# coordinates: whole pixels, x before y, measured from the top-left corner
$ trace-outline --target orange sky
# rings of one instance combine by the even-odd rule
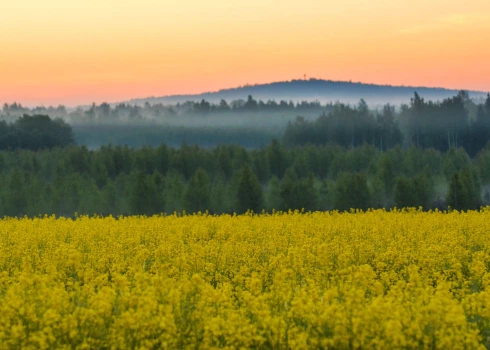
[[[299,78],[304,76],[337,80],[348,80],[399,85],[438,86],[490,91],[490,0],[339,0],[335,1],[323,0],[250,0],[244,1],[226,0],[17,0],[0,6],[0,103],[17,101],[27,105],[79,104],[182,93],[194,93],[241,85]]]

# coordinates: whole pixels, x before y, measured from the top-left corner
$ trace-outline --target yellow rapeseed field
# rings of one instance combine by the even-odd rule
[[[390,212],[378,210],[361,213],[300,213],[229,216],[196,215],[192,216],[57,219],[49,218],[0,220],[0,349],[197,349],[217,348],[296,349],[414,349],[484,349],[490,347],[490,208],[475,212],[462,213],[422,212],[414,210]]]

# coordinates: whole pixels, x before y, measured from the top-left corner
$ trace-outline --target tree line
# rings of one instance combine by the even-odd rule
[[[213,103],[203,99],[199,102],[189,101],[172,105],[165,105],[161,103],[151,104],[147,102],[142,106],[125,103],[120,103],[113,105],[107,103],[93,104],[86,108],[81,107],[71,110],[61,105],[57,107],[42,107],[28,108],[18,103],[4,104],[0,113],[1,117],[8,120],[13,120],[25,114],[48,115],[78,124],[95,122],[102,123],[155,121],[167,121],[173,118],[190,116],[194,115],[204,117],[210,114],[217,114],[238,115],[254,113],[286,113],[291,112],[299,114],[306,113],[314,113],[319,114],[330,111],[334,107],[332,103],[321,104],[317,101],[305,101],[297,102],[282,100],[278,101],[274,100],[263,101],[254,99],[250,94],[246,99],[240,99],[229,101],[223,99],[218,103]]]
[[[24,115],[10,124],[4,120],[0,120],[0,150],[8,150],[27,149],[32,150],[49,149],[57,147],[66,147],[75,144],[75,138],[71,126],[66,123],[61,119],[52,119],[48,116],[44,115]]]
[[[139,149],[107,146],[94,150],[76,146],[37,151],[20,150],[0,152],[0,215],[14,216],[48,214],[71,216],[75,213],[84,214],[118,215],[208,211],[212,213],[240,213],[248,210],[263,211],[299,209],[312,210],[340,210],[378,208],[407,207],[471,209],[490,203],[490,149],[484,149],[473,159],[461,148],[452,148],[445,152],[432,149],[394,147],[384,152],[369,143],[352,149],[334,145],[287,148],[276,140],[264,148],[251,150],[236,146],[220,146],[210,149],[190,145],[174,148],[164,145]]]
[[[427,102],[415,93],[410,105],[397,110],[388,104],[380,111],[372,111],[363,100],[355,107],[342,104],[333,105],[331,112],[311,121],[301,117],[289,124],[280,140],[263,138],[263,147],[224,145],[203,147],[184,143],[177,149],[159,141],[158,131],[154,138],[159,147],[104,146],[93,150],[77,145],[71,126],[59,118],[52,119],[45,115],[24,115],[12,122],[0,121],[0,179],[4,185],[0,192],[0,215],[24,215],[53,214],[69,216],[73,213],[115,215],[208,211],[215,213],[292,209],[321,210],[380,207],[408,207],[471,209],[490,202],[490,94],[481,104],[472,104],[466,93],[462,92],[456,96],[437,102]],[[197,130],[190,141],[200,137]],[[254,130],[245,137],[254,138]]]
[[[356,147],[368,143],[384,151],[398,145],[407,148],[413,147],[434,148],[444,152],[451,148],[463,147],[472,158],[486,145],[490,137],[490,95],[485,99],[478,101],[471,100],[466,92],[462,91],[455,96],[438,101],[427,101],[415,92],[409,104],[398,106],[386,105],[381,108],[369,106],[362,99],[357,106],[340,103],[322,105],[316,102],[257,101],[251,96],[244,100],[214,104],[204,100],[200,102],[188,102],[172,106],[156,105],[133,106],[126,104],[110,105],[106,103],[69,111],[64,106],[28,109],[17,104],[5,105],[0,117],[14,125],[22,115],[49,115],[59,123],[63,120],[71,124],[74,137],[78,144],[94,148],[106,144],[129,145],[134,147],[166,145],[177,146],[185,142],[207,147],[213,147],[220,144],[237,144],[247,148],[259,148],[268,144],[275,138],[280,138],[284,144],[291,147],[309,144],[317,145],[336,144],[345,147]],[[16,137],[5,138],[4,145],[14,142]]]
[[[474,156],[490,141],[490,93],[482,104],[475,104],[469,98],[467,93],[463,91],[456,96],[438,102],[426,101],[416,93],[412,99],[410,105],[402,105],[397,113],[395,106],[387,105],[380,111],[370,111],[366,103],[362,101],[355,107],[342,104],[335,105],[330,113],[323,115],[312,121],[299,117],[287,125],[283,138],[286,145],[293,146],[310,144],[321,145],[332,143],[347,147],[354,147],[364,144],[370,144],[382,150],[386,150],[398,145],[409,147],[433,148],[443,152],[453,148],[463,147],[469,155]]]

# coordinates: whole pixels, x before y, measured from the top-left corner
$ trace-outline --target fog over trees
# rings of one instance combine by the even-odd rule
[[[110,105],[106,103],[70,110],[65,107],[48,107],[26,108],[18,104],[4,105],[0,115],[1,120],[14,124],[24,115],[47,115],[59,122],[64,121],[71,125],[76,143],[93,149],[107,144],[136,146],[157,146],[163,143],[177,147],[184,143],[195,144],[205,147],[212,147],[223,144],[237,144],[249,149],[265,146],[275,139],[280,139],[288,146],[332,143],[347,147],[355,147],[366,143],[371,144],[384,151],[394,146],[432,148],[444,151],[452,147],[462,147],[472,156],[484,147],[489,137],[490,115],[490,97],[471,99],[467,92],[461,91],[456,94],[438,101],[427,100],[415,91],[408,104],[396,105],[370,106],[363,98],[355,104],[335,103],[278,101],[271,100],[261,101],[249,95],[246,99],[227,102],[211,103],[205,100],[174,105],[152,104],[147,103],[143,106],[124,104]]]
[[[72,110],[61,106],[54,108],[25,108],[18,104],[3,105],[0,126],[0,180],[4,185],[0,191],[0,215],[14,216],[48,214],[71,216],[75,213],[85,214],[120,215],[207,211],[214,213],[284,210],[339,210],[422,206],[426,209],[473,209],[490,203],[490,94],[479,100],[471,99],[467,92],[462,91],[439,101],[430,101],[415,92],[407,105],[370,106],[362,98],[357,104],[306,102],[300,103],[255,100],[251,95],[240,101],[212,103],[204,100],[169,106],[148,104],[141,106],[103,104]]]

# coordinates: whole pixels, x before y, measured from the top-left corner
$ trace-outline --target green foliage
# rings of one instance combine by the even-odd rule
[[[104,209],[104,214],[109,215],[109,214],[114,215],[116,215],[118,211],[117,204],[117,199],[118,201],[116,187],[112,181],[110,181],[102,188],[101,192],[101,196],[102,206]]]
[[[385,193],[388,198],[392,196],[396,180],[396,173],[394,164],[392,160],[388,155],[384,155],[380,162],[380,173],[379,177],[383,184]]]
[[[164,182],[165,208],[165,212],[168,213],[181,212],[185,209],[183,201],[183,197],[185,189],[185,180],[183,175],[174,170],[168,172]]]
[[[335,194],[335,183],[326,179],[320,182],[318,193],[318,209],[323,211],[330,210],[334,208]]]
[[[286,152],[277,140],[273,140],[269,147],[266,149],[268,161],[270,165],[271,173],[280,179],[282,178],[288,166],[286,156]]]
[[[142,172],[139,172],[134,175],[134,186],[131,192],[130,201],[131,213],[143,215],[151,215],[163,212],[164,205],[162,189],[163,186],[161,177],[157,172],[152,175],[149,175]]]
[[[75,141],[71,126],[67,124],[61,119],[52,120],[48,115],[35,115],[31,116],[25,114],[10,125],[4,122],[0,122],[0,149],[27,149],[32,150],[49,149],[57,147],[66,147],[74,144]]]
[[[477,208],[480,203],[480,188],[488,189],[490,149],[485,149],[473,160],[461,149],[452,149],[445,153],[434,150],[396,148],[383,152],[370,145],[347,149],[336,146],[308,146],[289,149],[277,143],[259,150],[249,150],[236,146],[221,146],[215,150],[188,145],[179,149],[162,146],[156,149],[149,147],[138,149],[108,146],[95,151],[81,147],[36,151],[0,151],[0,180],[4,185],[0,191],[0,215],[20,216],[24,215],[53,214],[72,217],[76,212],[80,214],[124,215],[206,211],[217,214],[234,212],[295,209],[320,210],[377,207],[416,207],[445,209],[449,203],[454,208]],[[288,167],[281,179],[273,175],[272,167],[279,165]],[[283,158],[279,163],[270,162],[271,148]],[[260,182],[257,169],[261,170]]]
[[[249,166],[245,165],[240,172],[237,189],[237,202],[236,207],[239,213],[243,213],[249,210],[256,212],[260,212],[263,208],[263,190],[255,174]]]
[[[453,209],[461,210],[468,209],[477,209],[481,204],[480,186],[476,174],[467,169],[465,169],[452,175],[447,198],[447,204]]]
[[[186,210],[190,213],[203,212],[209,209],[210,199],[210,181],[207,172],[203,169],[199,167],[191,179],[186,189],[184,196],[184,201]]]
[[[24,186],[25,180],[25,175],[19,170],[14,170],[9,177],[8,181],[6,198],[5,203],[5,214],[9,216],[22,216],[26,214],[26,210],[28,201],[25,190]]]
[[[227,182],[221,174],[215,178],[211,187],[210,200],[210,208],[209,208],[212,213],[225,213],[231,211],[232,206],[229,202],[230,197],[227,192],[228,188],[227,187]]]
[[[370,195],[370,206],[373,208],[384,208],[389,207],[389,202],[392,196],[387,195],[385,187],[382,180],[376,176],[371,178],[368,182],[368,186]]]
[[[276,210],[276,211],[281,209],[282,208],[281,201],[282,203],[281,195],[280,182],[278,178],[274,176],[273,175],[267,186],[266,199],[266,209],[269,211]]]
[[[431,194],[430,181],[425,173],[421,173],[416,176],[411,178],[407,178],[403,176],[399,178],[396,183],[394,197],[395,204],[398,208],[415,207],[422,207],[426,209],[429,207],[430,196]]]
[[[315,210],[317,206],[317,197],[316,190],[314,186],[314,180],[312,175],[305,178],[298,179],[297,175],[293,168],[289,168],[286,173],[280,185],[281,209],[283,210],[296,209],[300,210],[304,209],[306,211]]]
[[[324,145],[329,143],[333,143],[341,145],[345,147],[356,147],[367,143],[379,147],[382,151],[402,143],[402,134],[395,120],[395,111],[393,106],[388,105],[384,107],[383,114],[376,115],[370,111],[365,101],[361,100],[357,108],[342,104],[338,104],[334,105],[331,112],[327,115],[323,115],[314,121],[309,121],[302,117],[297,117],[293,122],[289,122],[285,130],[283,138],[284,143],[290,146],[297,146],[310,144],[317,145]]]
[[[341,211],[347,211],[351,209],[360,209],[365,210],[370,207],[370,196],[365,175],[360,173],[344,173],[339,174],[335,189],[335,208]]]

